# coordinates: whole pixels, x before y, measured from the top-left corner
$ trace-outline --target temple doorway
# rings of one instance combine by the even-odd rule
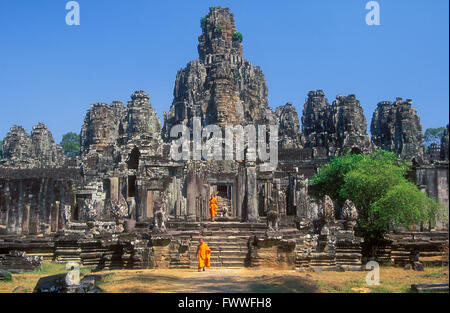
[[[136,176],[129,176],[128,179],[128,198],[132,198],[135,197],[136,189]]]
[[[234,213],[232,207],[232,185],[230,184],[219,184],[215,186],[215,194],[218,204],[218,208],[217,212],[219,217],[226,217],[230,218],[234,216]]]
[[[137,170],[139,166],[139,161],[141,154],[138,148],[136,147],[134,147],[129,156],[127,161],[127,165],[128,169],[132,169]]]

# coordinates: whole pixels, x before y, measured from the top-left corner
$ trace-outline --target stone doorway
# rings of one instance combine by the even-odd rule
[[[231,218],[235,216],[234,211],[232,205],[232,185],[230,184],[219,184],[215,186],[215,195],[218,203],[218,207],[217,214],[218,212],[218,217],[222,217]]]
[[[136,176],[129,176],[128,179],[128,198],[134,198],[136,193]]]

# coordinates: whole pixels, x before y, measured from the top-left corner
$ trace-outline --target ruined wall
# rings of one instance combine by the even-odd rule
[[[160,123],[155,111],[152,107],[147,93],[141,90],[133,93],[126,107],[119,101],[115,101],[110,105],[99,103],[92,105],[86,115],[81,134],[81,168],[84,181],[83,186],[77,190],[80,207],[86,199],[92,199],[94,206],[100,206],[96,218],[101,219],[109,218],[100,212],[106,212],[108,207],[115,207],[119,201],[126,203],[126,210],[133,219],[141,219],[154,216],[147,209],[148,189],[155,189],[153,182],[157,179],[162,182],[165,177],[169,176],[167,167],[159,166],[163,157],[168,157],[162,151],[171,151],[162,144]]]
[[[35,127],[34,125],[30,137],[26,132],[24,127],[14,125],[4,139],[3,146],[3,158],[0,162],[0,166],[6,167],[25,168],[48,167],[56,167],[64,165],[68,161],[63,152],[61,146],[55,144],[53,137],[47,126],[42,123],[37,124]]]
[[[63,230],[69,218],[70,211],[71,207],[74,203],[74,197],[73,188],[79,175],[77,169],[34,169],[24,170],[0,169],[0,224],[5,232],[12,234],[28,234],[32,235],[53,233]]]
[[[437,162],[432,165],[423,165],[415,169],[415,173],[416,183],[422,191],[426,192],[428,196],[435,199],[443,206],[441,214],[438,217],[438,221],[436,227],[438,229],[448,229],[448,224],[449,218],[448,214],[449,204],[449,166],[448,162]]]
[[[250,244],[250,263],[251,267],[262,268],[266,268],[291,269],[295,267],[296,255],[295,247],[297,241],[293,240],[259,237],[254,239]]]
[[[66,214],[73,202],[73,188],[79,180],[79,170],[74,167],[75,163],[64,155],[61,147],[55,143],[52,135],[45,124],[40,123],[32,128],[31,136],[28,135],[23,127],[13,126],[4,140],[4,159],[0,161],[0,232],[19,235],[26,234],[32,235],[54,233],[63,229],[67,218]]]
[[[375,145],[380,148],[385,150],[394,152],[402,158],[410,161],[414,159],[418,163],[423,163],[424,157],[423,136],[421,123],[416,109],[412,107],[412,100],[403,101],[402,98],[397,98],[395,102],[384,101],[379,103],[373,115],[371,126],[372,140]]]
[[[279,145],[280,149],[299,149],[303,148],[304,140],[300,128],[300,124],[298,115],[296,110],[292,103],[288,103],[284,106],[281,106],[277,108],[275,113],[279,121]]]
[[[318,90],[309,92],[305,105],[302,118],[303,128],[303,134],[305,137],[305,148],[312,148],[325,147],[328,156],[336,156],[341,155],[353,149],[357,152],[369,153],[373,150],[367,131],[367,127],[366,120],[359,102],[354,95],[344,96],[338,95],[332,105],[328,105],[328,100],[322,90]]]

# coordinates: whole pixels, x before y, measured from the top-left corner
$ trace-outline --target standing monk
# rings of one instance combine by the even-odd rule
[[[215,216],[217,215],[218,203],[216,199],[212,193],[209,203],[211,218],[214,223]]]
[[[199,239],[200,244],[197,251],[199,260],[198,271],[200,272],[202,268],[204,272],[206,267],[210,268],[210,262],[211,250],[206,243],[205,244],[202,238]]]

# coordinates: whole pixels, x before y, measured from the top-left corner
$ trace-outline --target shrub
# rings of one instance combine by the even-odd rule
[[[242,33],[241,33],[237,31],[235,31],[232,36],[232,38],[234,41],[238,41],[238,42],[242,43],[243,39],[243,37]]]
[[[65,154],[69,157],[75,158],[75,157],[80,155],[80,136],[75,133],[71,132],[70,132],[62,136],[64,137],[62,139],[62,140],[60,144],[62,147]]]
[[[221,26],[217,26],[215,32],[220,35],[222,34],[223,30]]]
[[[411,182],[406,178],[410,167],[405,162],[399,161],[397,156],[393,153],[381,150],[369,155],[349,154],[334,159],[320,169],[310,182],[310,194],[318,198],[328,195],[341,206],[347,198],[354,202],[358,209],[359,216],[358,221],[358,231],[370,245],[376,244],[394,226],[408,227],[423,222],[433,223],[439,210],[438,203],[423,193]]]
[[[207,21],[207,17],[206,16],[202,18],[201,17],[200,23],[201,21],[201,26],[204,26],[205,25]]]

